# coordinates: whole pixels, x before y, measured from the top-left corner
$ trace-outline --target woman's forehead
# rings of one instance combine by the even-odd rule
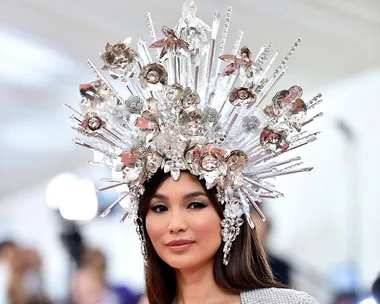
[[[179,180],[175,181],[171,177],[167,178],[157,190],[156,193],[158,193],[166,196],[173,195],[177,195],[181,194],[185,195],[196,191],[206,193],[203,187],[197,178],[191,174],[186,172],[182,172]]]

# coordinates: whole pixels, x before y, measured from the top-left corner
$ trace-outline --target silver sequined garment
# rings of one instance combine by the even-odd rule
[[[295,303],[304,304],[319,304],[314,298],[307,294],[303,292],[291,289],[269,288],[261,289],[253,290],[241,293],[241,303],[244,304],[290,304],[288,303],[297,304]]]

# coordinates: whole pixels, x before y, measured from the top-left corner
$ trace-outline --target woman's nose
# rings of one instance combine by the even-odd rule
[[[177,233],[182,231],[183,232],[187,230],[187,225],[186,220],[184,216],[182,211],[172,211],[170,215],[170,217],[168,227],[170,233]]]

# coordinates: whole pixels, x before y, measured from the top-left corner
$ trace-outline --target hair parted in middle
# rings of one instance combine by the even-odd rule
[[[230,261],[227,266],[223,264],[223,243],[222,241],[214,259],[214,278],[217,284],[220,288],[229,292],[237,294],[244,291],[261,288],[279,287],[284,288],[285,286],[275,281],[264,250],[262,245],[258,237],[256,230],[249,227],[245,220],[241,227],[241,230],[235,241],[230,253]],[[140,198],[138,215],[142,220],[143,229],[146,236],[147,262],[146,269],[146,291],[150,304],[172,303],[176,292],[176,283],[175,270],[159,257],[153,246],[146,229],[145,220],[150,207],[150,202],[153,196],[161,185],[169,178],[171,178],[170,174],[159,170],[150,180],[145,183],[145,192]],[[205,182],[192,175],[202,186],[205,190],[206,194],[220,218],[222,221],[224,206],[217,199],[215,187],[208,190],[205,185]]]

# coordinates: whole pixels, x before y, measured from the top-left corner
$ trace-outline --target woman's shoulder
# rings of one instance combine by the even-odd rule
[[[261,289],[257,289],[244,292],[241,293],[241,303],[243,304],[264,303],[268,304],[273,303],[290,303],[297,304],[295,303],[304,304],[319,304],[315,299],[306,293],[292,289],[272,288],[265,288]]]

